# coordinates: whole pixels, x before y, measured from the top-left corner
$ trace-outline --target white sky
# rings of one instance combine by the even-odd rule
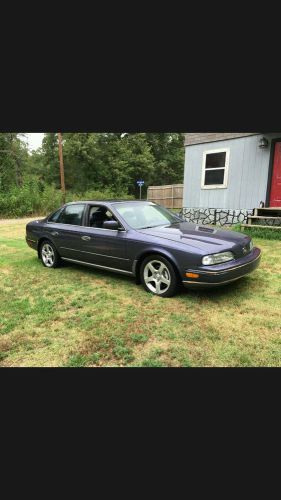
[[[44,137],[44,133],[26,133],[29,150],[35,150],[41,147],[43,138]]]

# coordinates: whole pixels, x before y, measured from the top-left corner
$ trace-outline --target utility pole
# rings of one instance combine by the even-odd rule
[[[60,170],[61,185],[62,195],[62,203],[65,204],[65,187],[64,168],[63,160],[62,141],[62,134],[60,133],[58,133],[58,138],[59,152]]]

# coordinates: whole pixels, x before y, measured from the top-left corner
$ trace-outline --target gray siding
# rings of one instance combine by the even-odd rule
[[[268,148],[263,150],[258,147],[261,135],[255,135],[251,136],[221,141],[187,146],[185,150],[185,163],[184,184],[183,207],[242,209],[251,209],[259,206],[260,200],[265,202],[266,196],[269,164],[270,150],[270,142]],[[228,187],[224,189],[201,189],[201,178],[202,170],[203,152],[209,150],[222,149],[228,147],[230,151],[229,162]],[[265,134],[269,142],[273,138],[281,136],[281,134]]]

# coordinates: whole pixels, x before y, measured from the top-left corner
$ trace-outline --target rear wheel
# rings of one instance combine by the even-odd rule
[[[142,263],[140,272],[142,284],[147,291],[155,295],[163,297],[171,297],[176,293],[178,285],[178,281],[177,276],[175,270],[173,266],[168,260],[163,257],[159,255],[151,255],[144,259],[143,263]]]
[[[50,268],[54,268],[59,266],[60,262],[60,258],[58,253],[55,247],[51,242],[46,240],[47,241],[43,241],[40,247],[40,257],[44,266]]]

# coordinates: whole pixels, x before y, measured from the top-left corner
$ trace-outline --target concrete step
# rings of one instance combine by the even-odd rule
[[[260,227],[264,225],[269,226],[267,227],[276,226],[278,227],[281,226],[281,216],[253,216],[249,215],[247,219],[247,224],[250,225],[252,224]]]
[[[281,216],[271,216],[261,215],[257,216],[253,215],[249,215],[248,218],[249,219],[281,219]]]
[[[255,208],[254,211],[254,216],[263,216],[261,215],[268,216],[280,216],[281,218],[281,207],[267,207],[263,208]]]

